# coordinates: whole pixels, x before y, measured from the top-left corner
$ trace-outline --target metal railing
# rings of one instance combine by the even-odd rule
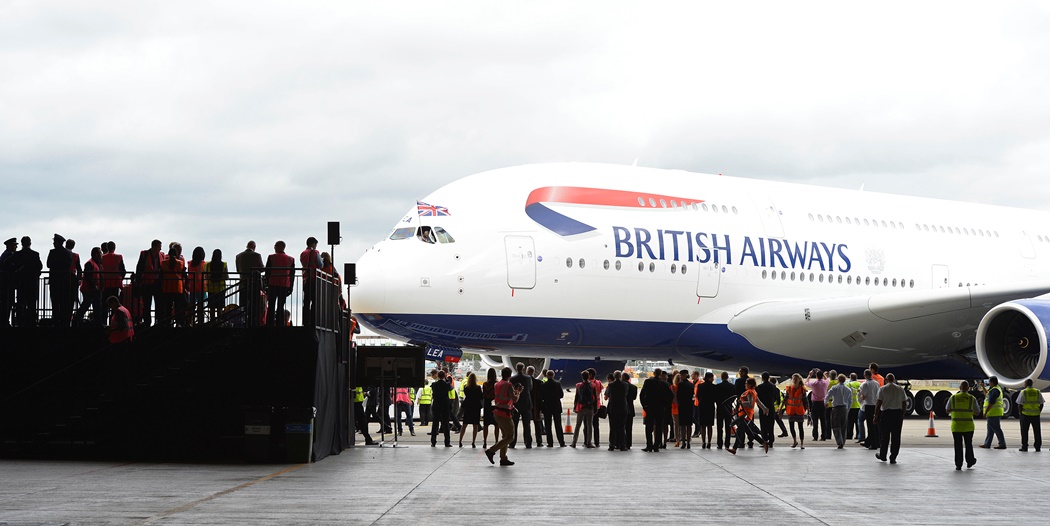
[[[141,279],[135,273],[127,272],[113,280],[114,274],[102,272],[103,280],[110,277],[110,285],[119,282],[119,287],[104,288],[96,294],[83,294],[78,283],[69,282],[64,291],[54,290],[49,272],[44,270],[31,285],[16,286],[15,280],[5,279],[2,294],[8,294],[11,299],[11,313],[0,312],[0,317],[6,316],[13,326],[27,327],[31,326],[106,325],[108,314],[106,300],[109,295],[115,295],[129,311],[136,326],[223,327],[304,326],[338,332],[346,312],[338,278],[322,271],[294,268],[289,277],[285,268],[281,276],[268,276],[265,269],[253,269],[247,273],[229,273],[219,282],[210,282],[206,273],[202,287],[197,288],[193,275],[175,276],[163,272]],[[290,287],[276,286],[285,277],[289,278]],[[57,322],[56,316],[63,317],[69,315],[70,323]],[[182,292],[177,292],[180,280]]]

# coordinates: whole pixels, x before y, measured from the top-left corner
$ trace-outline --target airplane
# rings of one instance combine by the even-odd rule
[[[426,347],[433,360],[465,351],[483,354],[490,365],[510,365],[518,356],[580,360],[656,360],[722,370],[742,365],[779,374],[806,373],[814,368],[861,372],[872,361],[901,379],[968,378],[996,375],[1005,388],[1020,388],[1029,377],[1040,390],[1050,387],[1046,332],[1050,317],[1050,214],[1041,211],[652,168],[588,163],[552,163],[496,169],[459,179],[418,200],[386,238],[368,249],[355,264],[359,281],[350,301],[358,320],[375,333]],[[935,396],[922,390],[913,401],[920,411],[935,408]]]

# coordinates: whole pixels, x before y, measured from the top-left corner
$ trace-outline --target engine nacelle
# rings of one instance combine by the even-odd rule
[[[995,306],[982,319],[977,330],[976,349],[979,362],[985,374],[997,376],[1002,386],[1015,389],[1023,387],[1025,379],[1032,378],[1034,387],[1041,390],[1050,387],[1050,363],[1048,359],[1048,349],[1047,334],[1050,327],[1050,300],[1036,299],[1026,299],[1008,302]]]

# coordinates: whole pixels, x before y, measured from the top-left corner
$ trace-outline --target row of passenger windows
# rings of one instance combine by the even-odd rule
[[[863,219],[819,214],[815,215],[810,212],[809,219],[817,222],[833,224],[844,224],[849,225],[878,227],[904,230],[906,226],[901,222],[871,219]],[[990,237],[999,238],[998,231],[980,229],[952,227],[950,226],[923,224],[916,223],[914,228],[918,231],[928,232],[953,233],[963,235],[970,235],[982,237]]]
[[[819,283],[873,286],[879,286],[893,288],[915,288],[915,279],[876,277],[867,276],[862,279],[860,276],[828,274],[780,270],[782,271],[763,269],[761,277],[772,281],[820,282]],[[655,262],[646,263],[640,260],[637,265],[638,271],[654,273],[656,269]],[[566,258],[567,269],[576,266],[581,269],[586,268],[586,260],[582,258],[575,260],[571,258]],[[673,263],[668,267],[671,274],[687,274],[688,268],[686,264],[680,265]],[[618,271],[624,268],[620,260],[613,262],[605,259],[602,266],[606,270],[613,268]],[[966,283],[958,282],[958,287],[977,285],[976,283]]]

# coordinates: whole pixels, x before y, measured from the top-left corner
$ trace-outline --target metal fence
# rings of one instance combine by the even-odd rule
[[[17,285],[12,279],[5,279],[1,293],[9,295],[11,312],[1,314],[15,326],[26,327],[31,326],[106,325],[108,316],[107,296],[116,296],[129,311],[136,326],[221,327],[306,326],[338,332],[346,310],[338,277],[319,270],[296,268],[273,271],[268,275],[265,269],[254,269],[247,273],[226,273],[220,281],[211,281],[207,274],[170,275],[162,272],[159,276],[140,277],[130,272],[118,276],[103,271],[101,278],[112,286],[93,294],[82,293],[76,279],[54,287],[49,271],[43,271],[35,283]],[[55,319],[69,317],[69,322]],[[277,285],[289,282],[288,288]]]

